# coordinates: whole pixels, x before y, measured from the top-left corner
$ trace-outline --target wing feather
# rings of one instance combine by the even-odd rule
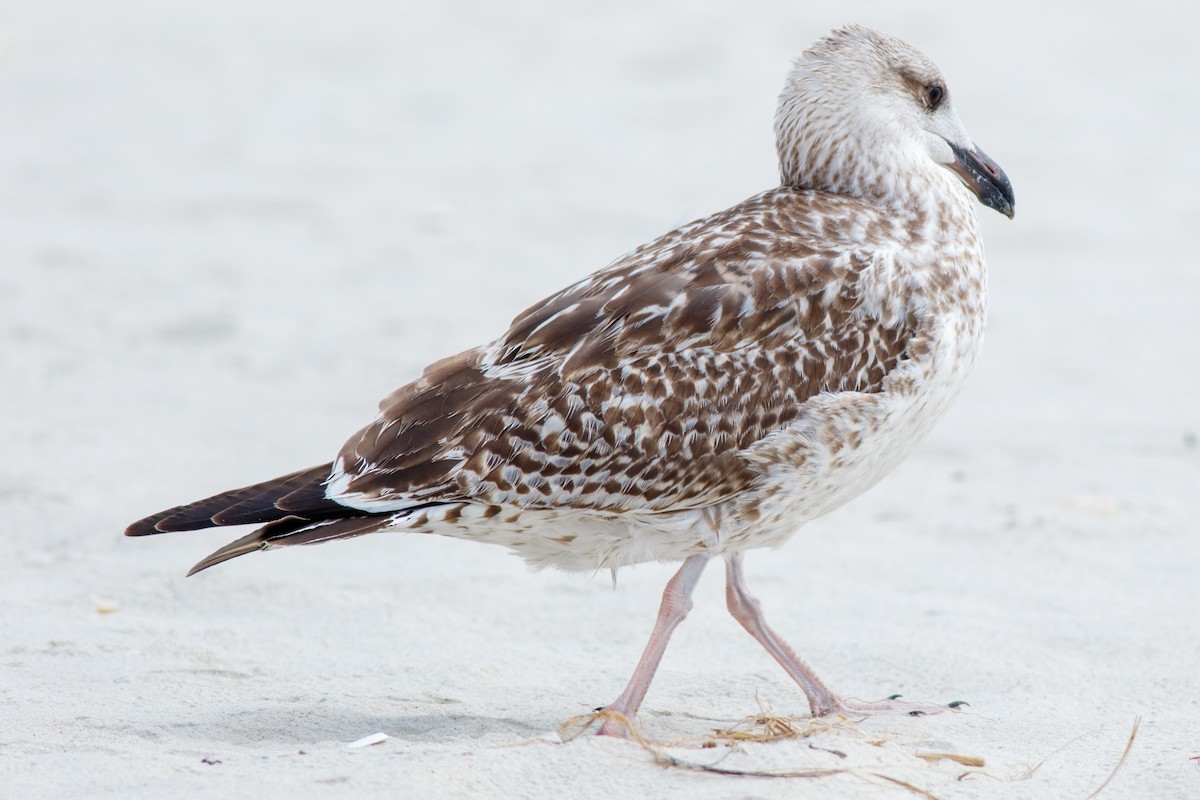
[[[756,476],[743,451],[801,416],[806,400],[821,392],[876,391],[904,354],[914,330],[911,316],[874,314],[863,295],[876,263],[876,254],[847,247],[847,232],[829,228],[838,215],[815,203],[854,204],[855,200],[780,188],[717,215],[678,229],[525,311],[496,343],[433,364],[420,379],[390,395],[375,422],[346,444],[335,467],[336,500],[365,509],[393,507],[405,501],[469,501],[535,507],[571,505],[600,512],[626,510],[669,511],[718,503],[746,489]],[[860,217],[870,209],[860,204],[846,210]]]

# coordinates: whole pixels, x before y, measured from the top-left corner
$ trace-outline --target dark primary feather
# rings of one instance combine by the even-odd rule
[[[189,575],[233,558],[265,547],[276,540],[287,539],[287,544],[303,544],[358,535],[372,531],[386,523],[388,515],[370,515],[325,498],[325,485],[333,464],[325,464],[250,486],[221,493],[199,501],[165,510],[131,524],[124,533],[129,536],[141,536],[167,532],[196,530],[211,527],[269,523],[218,550],[193,567]]]
[[[124,533],[129,536],[141,536],[167,532],[196,530],[218,526],[271,522],[293,514],[315,518],[337,516],[353,510],[324,498],[324,483],[329,477],[332,465],[326,464],[296,472],[254,485],[220,493],[211,497],[165,510],[131,524]]]
[[[274,543],[290,545],[314,544],[338,538],[348,538],[372,532],[386,524],[390,515],[373,515],[352,512],[350,517],[314,520],[290,516],[274,521],[219,549],[199,562],[188,572],[188,576],[236,557],[268,547]]]

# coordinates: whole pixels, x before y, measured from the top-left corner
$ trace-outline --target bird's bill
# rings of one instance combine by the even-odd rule
[[[968,149],[949,143],[955,156],[955,161],[947,165],[977,197],[983,204],[1011,218],[1015,215],[1015,199],[1012,185],[1003,170],[989,157],[983,151],[976,147]]]

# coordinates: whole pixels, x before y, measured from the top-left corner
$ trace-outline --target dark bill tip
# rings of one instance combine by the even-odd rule
[[[979,148],[966,149],[950,143],[956,159],[954,163],[947,165],[977,197],[983,204],[1010,218],[1014,218],[1015,208],[1015,197],[1011,183],[1002,169]]]

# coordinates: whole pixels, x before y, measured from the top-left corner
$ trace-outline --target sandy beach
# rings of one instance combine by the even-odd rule
[[[0,12],[0,797],[164,798],[814,797],[1084,798],[1139,798],[1200,797],[1200,316],[1200,269],[1192,236],[1200,206],[1200,86],[1194,15],[1164,2],[1056,6],[848,3],[813,11],[802,3],[612,2],[571,9],[552,3],[17,2]],[[207,531],[134,540],[121,536],[127,523],[161,508],[328,460],[374,414],[377,401],[436,359],[495,337],[517,311],[664,231],[776,185],[772,113],[790,59],[830,28],[853,20],[907,39],[943,67],[966,128],[1012,178],[1018,203],[1014,222],[981,208],[991,273],[991,311],[985,355],[956,406],[901,469],[855,503],[802,529],[782,550],[750,552],[746,572],[775,626],[838,692],[970,704],[940,717],[810,722],[803,694],[726,613],[719,568],[703,578],[692,615],[677,632],[639,717],[648,745],[586,735],[558,742],[560,725],[616,697],[638,659],[672,565],[646,565],[593,576],[531,571],[504,550],[437,537],[392,535],[249,556],[185,580],[188,567],[241,532]],[[786,719],[805,736],[738,743],[722,730],[763,730],[762,715]],[[791,778],[718,775],[687,767],[809,775]],[[347,747],[378,732],[385,742]]]

